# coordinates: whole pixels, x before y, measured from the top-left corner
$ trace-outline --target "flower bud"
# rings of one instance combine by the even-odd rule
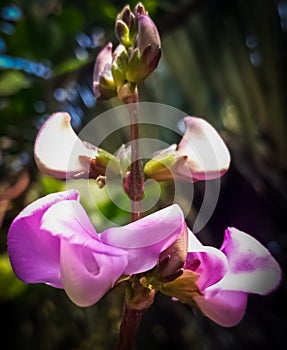
[[[130,61],[126,76],[128,81],[135,83],[137,83],[143,80],[157,67],[159,60],[161,56],[161,43],[159,35],[157,28],[154,23],[151,19],[147,14],[139,14],[138,17],[138,31],[137,42],[138,48],[135,48]]]
[[[95,63],[93,77],[93,90],[96,97],[100,99],[107,99],[116,96],[116,88],[113,77],[112,72],[112,63],[113,59],[112,52],[112,43],[108,43],[101,51],[98,56]]]
[[[143,4],[141,3],[139,3],[135,6],[134,11],[134,12],[136,16],[144,14],[148,14],[148,13],[145,8]]]
[[[128,27],[130,29],[132,25],[135,20],[135,16],[133,12],[131,10],[129,5],[126,5],[117,17],[117,20],[122,20]]]

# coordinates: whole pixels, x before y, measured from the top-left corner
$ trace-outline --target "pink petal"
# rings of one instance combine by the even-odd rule
[[[27,283],[47,283],[59,288],[63,287],[60,275],[60,244],[58,238],[52,236],[50,232],[40,227],[43,216],[48,209],[55,204],[63,200],[75,200],[79,197],[77,191],[69,191],[50,194],[34,202],[26,207],[14,220],[8,232],[8,251],[12,266],[18,278]]]
[[[263,295],[268,294],[278,287],[281,279],[281,270],[278,264],[267,249],[254,238],[247,234],[234,228],[228,228],[225,233],[224,241],[221,250],[227,257],[229,265],[229,270],[222,281],[213,287],[228,290],[234,290],[252,293],[257,293]]]
[[[93,244],[93,242],[97,240],[99,241],[99,237],[82,205],[77,200],[73,200],[67,201],[64,200],[55,204],[48,209],[43,216],[41,224],[41,228],[51,233],[51,235],[58,236],[67,240],[71,243],[76,244],[82,244],[84,245]]]
[[[208,122],[203,119],[194,117],[185,117],[184,120],[186,128],[184,135],[178,146],[178,153],[182,156],[188,156],[187,161],[182,169],[178,169],[178,175],[189,181],[219,178],[228,170],[230,163],[230,155],[228,150],[222,139],[218,133]]]
[[[228,268],[227,260],[223,253],[221,253],[218,249],[211,247],[205,247],[205,251],[193,253],[189,252],[187,257],[185,269],[190,269],[200,275],[197,281],[197,285],[202,292],[208,287],[216,283],[222,279],[226,273]],[[198,262],[195,269],[193,267],[195,262]]]
[[[185,223],[183,214],[179,206],[176,204],[149,215],[137,221],[131,223],[123,227],[116,227],[105,230],[101,235],[102,241],[108,244],[125,249],[128,252],[129,262],[124,274],[134,274],[149,270],[156,265],[160,253],[166,249],[175,241],[177,237],[185,227]]]
[[[112,43],[110,42],[101,50],[97,57],[94,68],[93,77],[93,90],[96,97],[99,98],[101,94],[99,88],[100,75],[104,72],[107,65],[111,65],[113,57],[112,56]]]
[[[113,287],[117,279],[122,275],[127,263],[127,256],[118,249],[114,249],[100,242],[95,242],[92,249],[84,246],[71,244],[63,239],[61,242],[61,272],[65,290],[70,299],[76,304],[80,306],[89,306],[97,302],[109,289]]]
[[[34,150],[34,154],[35,160],[39,169],[46,174],[58,178],[69,178],[82,173],[84,178],[89,176],[89,162],[80,161],[83,159],[95,158],[98,149],[91,149],[85,146],[75,133],[70,124],[70,116],[68,113],[60,112],[52,114],[39,130],[35,143]]]
[[[222,291],[214,295],[196,296],[195,295],[194,299],[200,309],[204,314],[215,322],[222,326],[226,327],[230,327],[234,326],[241,321],[244,315],[246,307],[247,299],[247,293],[228,291]]]
[[[61,256],[60,260],[61,268],[61,275],[64,285],[64,289],[72,301],[80,306],[88,306],[93,304],[99,300],[114,284],[124,272],[128,262],[127,252],[122,249],[103,243],[100,239],[89,218],[84,209],[78,201],[73,200],[71,201],[62,201],[57,203],[48,210],[43,217],[42,223],[42,227],[61,239]]]
[[[189,234],[188,253],[184,269],[189,269],[199,274],[199,278],[197,281],[197,285],[202,292],[208,287],[216,283],[222,279],[226,273],[228,269],[228,263],[227,259],[223,253],[219,250],[213,247],[207,246],[202,245],[193,233],[189,229]]]

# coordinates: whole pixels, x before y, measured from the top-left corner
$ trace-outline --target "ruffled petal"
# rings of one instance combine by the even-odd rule
[[[70,200],[68,201],[64,200],[55,204],[47,210],[43,216],[41,224],[41,228],[51,233],[51,235],[57,236],[61,238],[65,238],[67,240],[71,243],[76,244],[88,245],[93,243],[95,240],[99,240],[99,237],[82,205],[76,200]]]
[[[94,241],[93,249],[76,244],[71,244],[63,238],[61,241],[61,272],[65,290],[70,299],[79,306],[89,306],[97,302],[109,289],[113,287],[117,279],[122,275],[127,263],[127,254],[122,250],[108,246],[98,241]]]
[[[214,284],[221,280],[226,273],[228,269],[228,262],[226,256],[219,250],[213,247],[207,246],[202,245],[195,235],[188,229],[188,253],[184,268],[185,269],[191,270],[199,274],[199,277],[196,284],[202,292],[209,286]]]
[[[225,232],[224,241],[221,250],[226,256],[228,260],[229,266],[228,272],[225,276],[214,288],[218,288],[226,290],[234,290],[265,295],[277,288],[281,280],[281,271],[280,267],[268,250],[253,237],[235,228],[228,228]]]
[[[226,273],[228,269],[228,263],[226,258],[222,252],[215,248],[211,247],[205,247],[205,251],[200,252],[188,253],[186,263],[184,269],[190,269],[200,275],[197,281],[197,285],[202,292],[208,287],[216,283],[222,279]],[[197,268],[193,269],[194,264]]]
[[[108,244],[125,249],[128,253],[129,260],[128,265],[125,271],[125,274],[134,274],[149,270],[156,265],[160,253],[166,249],[175,241],[177,237],[185,227],[185,223],[183,214],[179,206],[176,204],[149,215],[137,221],[131,223],[123,227],[116,227],[105,230],[101,235],[101,240]]]
[[[48,209],[56,203],[65,200],[75,200],[79,197],[77,191],[72,190],[68,191],[50,194],[34,202],[26,207],[14,220],[8,232],[8,251],[13,269],[18,278],[27,283],[46,283],[59,288],[63,287],[60,275],[60,246],[59,239],[46,230],[41,228],[41,224],[43,216]]]
[[[60,238],[61,252],[60,262],[61,268],[61,275],[66,293],[74,303],[80,306],[88,306],[95,303],[110,289],[123,273],[127,265],[128,258],[125,250],[102,243],[89,218],[84,209],[79,202],[75,200],[70,201],[62,201],[49,208],[43,217],[42,226],[45,230],[49,230],[53,235]]]
[[[182,167],[177,169],[177,172],[179,176],[184,178],[189,181],[214,179],[220,177],[228,170],[230,163],[230,155],[228,150],[222,139],[218,133],[208,122],[203,119],[195,117],[185,117],[184,120],[186,128],[184,135],[178,146],[177,151],[179,155],[189,157]]]
[[[76,175],[83,174],[80,176],[88,178],[89,174],[90,161],[83,161],[86,159],[91,159],[95,158],[97,151],[96,147],[93,149],[86,147],[84,144],[75,133],[71,126],[70,122],[71,116],[67,113],[59,112],[51,115],[38,132],[34,147],[34,158],[39,169],[46,174],[58,178],[70,178]]]
[[[230,327],[234,326],[240,322],[244,315],[246,307],[247,301],[247,293],[228,291],[222,291],[214,295],[194,296],[194,300],[197,304],[201,311],[208,317],[215,322],[222,326],[226,327]]]

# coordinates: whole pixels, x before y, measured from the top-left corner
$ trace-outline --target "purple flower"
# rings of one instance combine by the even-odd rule
[[[80,203],[77,191],[72,190],[64,192],[53,193],[30,204],[15,218],[9,230],[8,237],[8,251],[13,268],[18,278],[27,283],[45,283],[54,287],[64,289],[71,300],[79,306],[88,306],[95,303],[111,288],[116,284],[120,277],[139,273],[152,269],[157,263],[160,253],[169,247],[186,226],[182,212],[177,204],[154,213],[125,226],[109,228],[100,234],[96,231]]]
[[[281,279],[281,270],[275,259],[271,256],[270,252],[253,237],[235,228],[228,228],[225,232],[223,244],[219,250],[213,247],[205,246],[200,243],[191,231],[189,231],[188,253],[184,268],[184,272],[193,272],[194,274],[192,283],[196,284],[193,297],[190,303],[195,302],[202,312],[211,319],[222,326],[230,327],[235,325],[244,317],[248,294],[253,293],[264,295],[268,294],[277,288]]]

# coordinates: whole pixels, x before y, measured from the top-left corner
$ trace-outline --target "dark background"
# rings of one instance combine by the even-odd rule
[[[201,350],[234,349],[286,349],[286,295],[287,235],[286,228],[287,206],[286,177],[287,95],[287,1],[200,0],[156,1],[142,1],[158,26],[162,41],[163,56],[157,69],[140,87],[140,101],[157,102],[173,106],[191,115],[202,116],[215,126],[229,147],[232,157],[231,170],[223,177],[219,201],[211,219],[200,234],[203,242],[220,247],[226,226],[234,226],[253,235],[270,250],[283,269],[283,279],[279,289],[265,297],[250,295],[246,314],[241,324],[231,328],[222,328],[195,311],[162,295],[157,295],[155,302],[143,319],[136,342],[136,349],[196,349]],[[6,252],[7,231],[12,220],[26,204],[50,192],[61,190],[63,183],[40,174],[33,161],[33,143],[39,127],[48,115],[59,110],[65,110],[71,114],[74,128],[79,131],[91,118],[116,105],[116,101],[107,102],[95,101],[92,92],[92,72],[95,58],[103,45],[110,40],[116,44],[114,33],[114,19],[126,1],[68,1],[52,0],[2,1],[0,5],[0,217],[1,228],[0,243],[0,282],[1,348],[28,350],[63,350],[113,349],[116,341],[122,306],[123,291],[119,289],[92,307],[83,309],[73,305],[63,292],[43,285],[25,286],[14,277]],[[197,183],[195,187],[194,212],[200,207],[205,184]],[[102,208],[111,217],[119,215],[108,202]],[[131,0],[131,7],[137,3]]]

